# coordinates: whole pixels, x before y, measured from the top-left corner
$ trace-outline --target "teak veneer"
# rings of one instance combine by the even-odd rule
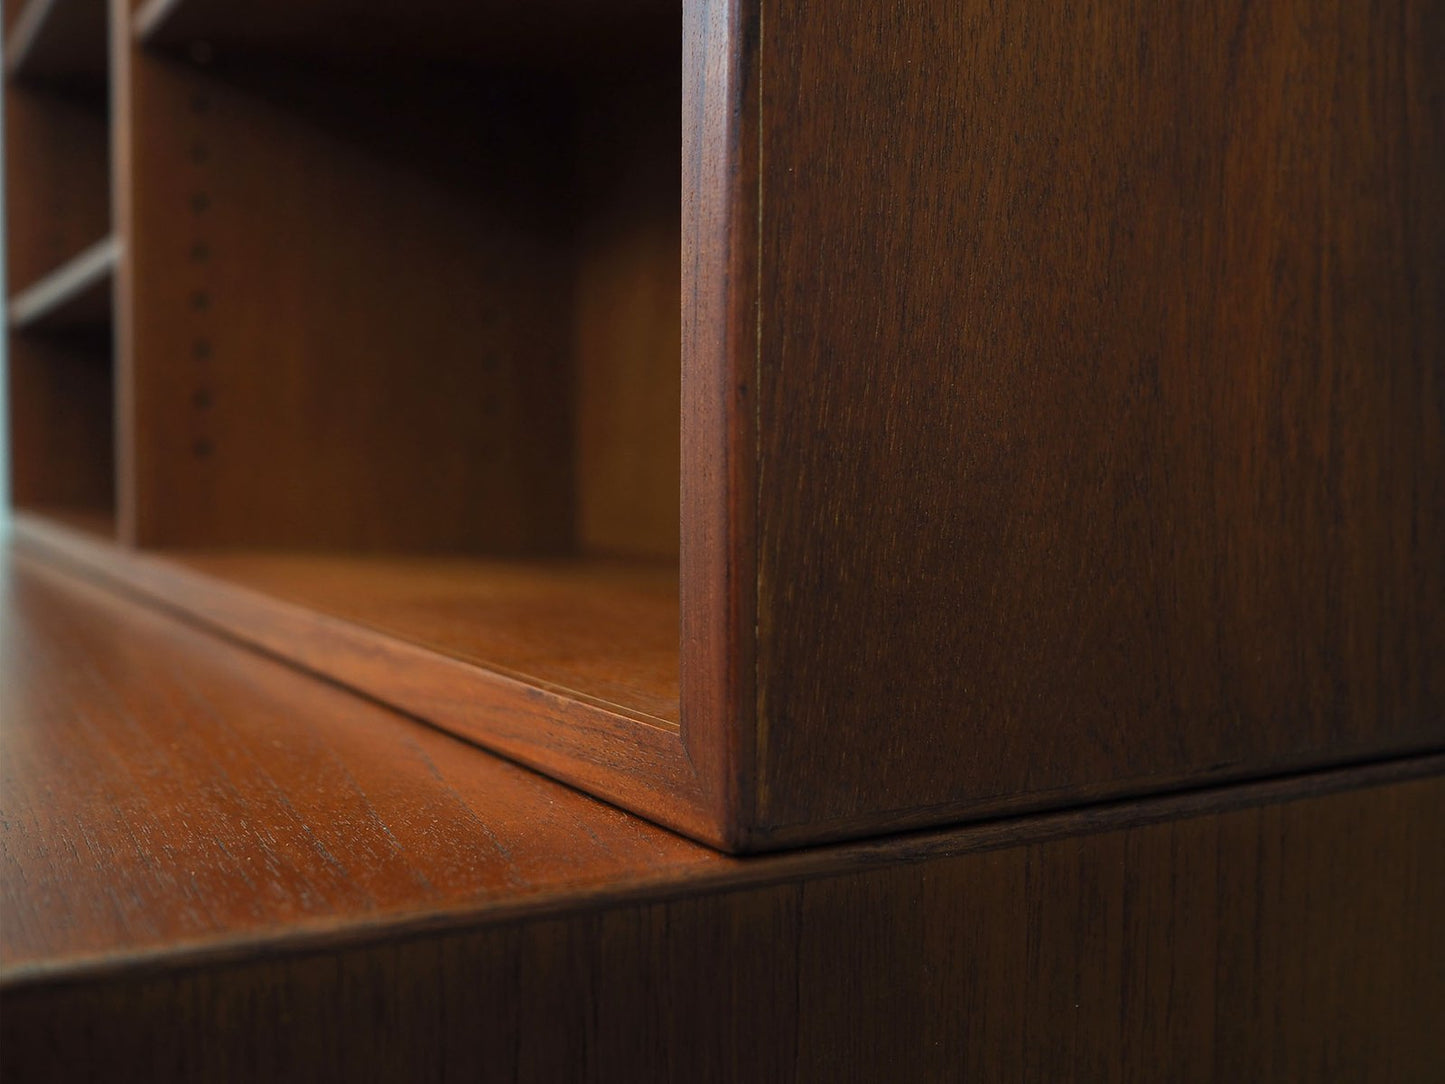
[[[714,1080],[957,1079],[1430,1080],[1444,1062],[1445,758],[1433,757],[757,858],[723,856],[379,706],[33,560],[5,556],[0,569],[0,792],[5,803],[0,858],[0,1073],[5,1079],[212,1080]]]
[[[1048,0],[1013,3],[773,5],[764,0],[497,5],[112,0],[110,186],[54,163],[105,160],[104,124],[49,88],[16,82],[7,97],[11,287],[24,291],[100,237],[115,237],[114,351],[11,328],[15,491],[26,550],[268,651],[719,848],[756,851],[1441,750],[1445,745],[1445,144],[1439,119],[1445,27],[1431,0],[1296,0],[1065,8]],[[115,521],[111,542],[46,518],[56,508]]]

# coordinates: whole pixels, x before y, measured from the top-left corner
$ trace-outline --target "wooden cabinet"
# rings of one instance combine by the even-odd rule
[[[1381,758],[1445,747],[1445,143],[1438,117],[1445,25],[1429,0],[1062,9],[1057,3],[774,5],[752,0],[359,3],[33,0],[9,6],[7,145],[13,486],[25,548],[279,656],[702,841],[731,850],[768,849]]]

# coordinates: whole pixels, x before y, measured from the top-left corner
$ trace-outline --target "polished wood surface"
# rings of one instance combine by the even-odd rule
[[[185,616],[188,620],[347,686],[661,823],[716,845],[728,845],[664,702],[653,705],[663,714],[651,715],[618,703],[518,678],[492,666],[470,663],[355,622],[336,618],[193,568],[184,561],[136,552],[42,515],[19,514],[14,521],[15,544],[28,554],[105,586]],[[666,668],[660,619],[668,604],[655,592],[662,578],[655,571],[632,581],[635,589],[611,596],[646,623],[632,622],[627,638],[608,646],[645,689],[649,683],[664,696],[657,672]],[[513,627],[462,629],[441,619],[448,602],[433,595],[429,613],[409,601],[411,631],[443,632],[451,647],[493,645],[535,663],[539,657],[575,676],[600,675],[599,667],[577,658],[562,658],[542,640]],[[595,652],[602,649],[595,634],[615,625],[617,618],[598,611],[593,622],[568,629],[569,615],[545,604],[545,592],[526,601],[525,582],[511,585],[504,565],[477,563],[476,568],[490,568],[497,594],[490,603],[472,587],[461,591],[481,613],[506,614],[508,595],[513,617],[531,607],[571,643]],[[408,593],[439,578],[416,571],[393,582]],[[640,631],[643,645],[656,635],[656,655],[630,659]],[[334,589],[331,597],[339,606],[356,606]],[[542,577],[533,586],[547,588]]]
[[[858,831],[919,816],[956,817],[1006,798],[1061,804],[1098,787],[1117,793],[1445,744],[1445,135],[1437,105],[1445,89],[1445,21],[1433,0],[1153,3],[1096,10],[1036,0],[1000,6],[971,1],[898,11],[863,2],[766,5],[761,47],[762,327],[756,364],[759,438],[756,831],[760,837],[812,839],[831,825]]]
[[[113,453],[104,367],[77,381],[19,375],[15,487],[25,505],[117,514],[120,539],[143,548],[242,550],[204,573],[26,527],[27,544],[61,562],[723,848],[757,851],[1445,748],[1445,421],[1440,413],[1439,253],[1445,249],[1441,138],[1429,121],[1441,25],[1423,0],[1258,9],[1227,0],[1205,15],[1157,6],[1082,19],[1050,8],[910,10],[887,22],[861,3],[772,15],[758,0],[466,7],[446,16],[360,3],[332,41],[336,5],[115,1],[116,350]],[[530,580],[385,572],[363,585],[352,557],[377,553],[491,559],[677,557],[676,660],[667,657],[667,599],[601,612],[587,576],[577,603],[492,603]],[[47,115],[10,217],[58,176],[56,206],[12,235],[11,267],[43,274],[74,255],[72,196],[106,187],[53,169],[47,153],[79,138]],[[346,553],[332,574],[278,571],[271,550]],[[54,111],[72,102],[15,92],[6,108]],[[86,162],[104,161],[93,101]]]
[[[421,923],[455,911],[532,906],[666,873],[675,878],[718,862],[714,853],[430,728],[129,600],[21,558],[7,562],[0,605],[0,724],[3,728],[4,869],[0,885],[0,955],[6,975],[52,972],[143,956],[219,948],[263,937],[323,937],[342,924],[362,929],[410,915]]]
[[[724,857],[290,668],[197,632],[178,620],[23,559],[5,566],[0,613],[0,802],[0,1065],[7,1079],[75,1080],[103,1070],[108,1079],[779,1079],[1017,1077],[1028,1079],[1428,1080],[1445,1062],[1438,1020],[1445,1003],[1445,762],[1438,758],[756,859]]]
[[[12,335],[7,355],[11,498],[17,508],[41,509],[66,516],[113,517],[115,508],[114,406],[109,338],[84,334],[78,336]]]
[[[675,567],[665,564],[595,560],[509,562],[456,558],[357,558],[331,555],[213,554],[168,554],[188,568],[350,622],[455,659],[630,710],[675,729],[678,723],[677,577]]]

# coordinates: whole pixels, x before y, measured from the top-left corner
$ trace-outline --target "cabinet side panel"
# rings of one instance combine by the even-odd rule
[[[682,441],[680,580],[682,734],[687,753],[713,803],[728,846],[743,846],[752,813],[755,737],[757,379],[759,166],[758,156],[760,0],[686,0],[683,6]]]
[[[108,1079],[485,1080],[1142,1080],[1198,1081],[1437,1080],[1445,1054],[1439,1019],[1444,1008],[1445,794],[1438,779],[917,861],[886,861],[860,871],[732,891],[701,887],[683,897],[590,909],[443,935],[390,937],[364,946],[125,976],[113,981],[0,991],[0,1048],[7,1077],[83,1078],[104,1065]]]
[[[891,7],[845,2],[767,7],[762,45],[763,313],[760,368],[759,838],[798,839],[1441,745],[1445,738],[1445,230],[1444,21],[1430,0],[1153,3],[1092,9],[1035,1]]]

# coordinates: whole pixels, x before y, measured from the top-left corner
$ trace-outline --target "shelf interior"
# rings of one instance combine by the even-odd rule
[[[675,564],[588,558],[523,561],[449,557],[362,557],[331,554],[171,553],[171,557],[200,572],[532,684],[587,698],[674,727],[678,724],[678,578]]]
[[[113,283],[120,252],[119,239],[109,237],[95,243],[34,285],[9,300],[9,321],[12,328],[29,332],[74,331],[104,331],[112,323]]]
[[[104,0],[6,0],[5,173],[8,367],[9,459],[12,500],[18,508],[40,511],[91,534],[114,537],[116,509],[115,405],[111,292],[118,256],[111,220],[107,5]]]
[[[108,25],[106,0],[28,0],[22,5],[8,4],[6,30],[5,60],[7,72],[13,79],[64,86],[103,95],[108,61]]]
[[[416,0],[403,6],[390,0],[255,0],[242,4],[227,0],[147,0],[134,15],[134,33],[145,45],[160,48],[198,49],[208,54],[267,53],[305,57],[349,58],[363,61],[380,56],[393,62],[406,57],[508,67],[547,67],[559,71],[609,63],[608,54],[627,56],[663,45],[677,50],[678,0],[532,0],[528,3],[488,0],[460,4],[454,0]]]
[[[669,729],[678,726],[681,265],[681,15],[675,3],[463,4],[240,4],[183,0],[142,6],[128,83],[134,129],[126,260],[136,412],[134,542],[214,577],[428,650]],[[605,23],[626,48],[558,74],[579,29]]]

